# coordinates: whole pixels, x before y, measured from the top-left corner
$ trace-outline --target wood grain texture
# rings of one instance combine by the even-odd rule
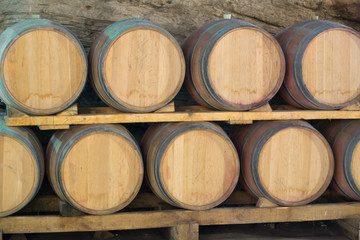
[[[360,37],[359,33],[348,27],[334,22],[324,21],[308,21],[295,24],[278,33],[276,37],[283,49],[286,57],[287,65],[287,71],[283,86],[279,93],[289,104],[299,107],[311,109],[339,109],[355,103],[360,100],[360,71],[358,67],[360,60]]]
[[[180,89],[185,75],[185,64],[183,54],[176,40],[167,32],[163,29],[154,25],[148,21],[137,19],[128,19],[111,25],[102,32],[95,41],[90,51],[89,58],[91,68],[92,84],[97,93],[102,100],[109,105],[119,110],[127,112],[149,112],[161,108],[172,100]]]
[[[88,231],[123,230],[138,229],[172,227],[179,223],[190,222],[197,222],[200,226],[207,225],[246,224],[257,223],[284,222],[318,221],[353,218],[360,213],[360,203],[353,202],[351,203],[325,204],[317,204],[293,207],[284,207],[264,208],[250,207],[228,208],[219,208],[201,211],[176,210],[162,211],[147,211],[120,213],[111,215],[99,216],[64,217],[56,216],[24,216],[0,218],[0,227],[5,234],[18,233],[65,232]]]
[[[304,82],[312,95],[318,100],[328,104],[342,104],[351,101],[359,96],[360,92],[360,70],[358,67],[360,64],[360,36],[358,33],[341,29],[331,29],[321,33],[309,43],[305,51],[302,61],[302,71]]]
[[[142,183],[143,169],[141,154],[133,138],[130,134],[124,127],[116,125],[91,125],[93,126],[74,127],[69,130],[57,132],[50,141],[47,152],[48,163],[48,177],[55,191],[61,199],[65,200],[71,205],[81,211],[92,214],[107,214],[115,212],[123,208],[131,202],[136,195]]]
[[[81,46],[74,36],[59,25],[43,19],[31,19],[12,26],[0,36],[0,43],[5,49],[1,54],[0,70],[1,74],[0,77],[2,85],[2,98],[9,105],[29,114],[42,115],[55,113],[63,110],[69,106],[74,102],[81,92],[86,80],[87,65],[85,55]],[[13,32],[17,32],[17,35],[13,35]]]
[[[280,88],[285,72],[285,60],[280,46],[272,36],[261,28],[244,21],[232,19],[233,20],[221,20],[208,23],[203,26],[192,33],[182,45],[187,64],[187,69],[185,81],[185,86],[190,94],[199,104],[221,110],[246,110],[256,108],[264,104],[271,99]]]
[[[338,120],[336,121],[324,121],[317,126],[330,143],[334,153],[335,161],[335,169],[333,181],[331,185],[334,190],[344,196],[356,200],[360,200],[360,179],[359,175],[360,161],[360,120]]]
[[[170,229],[170,240],[199,240],[199,226],[197,223],[193,222],[194,223],[182,223],[178,224]]]
[[[218,205],[226,199],[232,192],[238,180],[239,172],[239,160],[235,149],[230,140],[222,129],[214,124],[208,123],[170,123],[168,124],[160,124],[150,127],[145,134],[142,143],[142,151],[146,159],[147,179],[154,193],[168,203],[175,206],[196,210],[202,210],[211,208]]]
[[[43,153],[38,139],[28,129],[22,128],[14,129],[5,127],[5,126],[1,124],[0,145],[0,217],[6,216],[16,212],[22,208],[32,200],[40,188],[44,172]]]
[[[248,126],[237,126],[232,134],[232,138],[241,158],[241,185],[250,193],[258,197],[264,197],[279,205],[292,206],[309,203],[319,197],[327,188],[332,178],[334,169],[334,164],[333,155],[330,147],[325,138],[314,129],[310,124],[300,121],[287,122],[277,121],[272,121],[268,122],[260,122],[254,125]]]
[[[254,103],[261,102],[269,96],[273,91],[277,91],[283,79],[284,71],[281,67],[284,63],[284,58],[282,52],[272,36],[266,34],[262,31],[255,28],[244,28],[246,27],[233,30],[225,34],[216,42],[209,56],[208,71],[210,82],[219,97],[226,101],[246,105]]]
[[[19,117],[6,117],[5,122],[7,126],[30,126],[53,125],[77,125],[113,123],[132,123],[155,122],[179,122],[183,121],[187,122],[212,121],[227,121],[236,123],[240,121],[245,122],[250,122],[256,120],[291,120],[302,119],[306,120],[325,119],[356,119],[360,118],[360,111],[326,111],[304,110],[289,110],[291,111],[275,110],[271,112],[267,111],[261,112],[253,112],[249,111],[245,112],[211,111],[198,111],[192,112],[186,111],[182,111],[171,113],[136,113],[129,114],[125,113],[113,114],[82,114],[75,116],[41,116]]]

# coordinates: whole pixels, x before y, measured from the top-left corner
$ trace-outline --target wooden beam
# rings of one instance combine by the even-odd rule
[[[43,130],[54,130],[65,129],[69,129],[70,127],[70,125],[42,125],[38,127],[40,128],[38,129]]]
[[[202,211],[177,210],[155,211],[125,212],[111,215],[97,216],[81,216],[71,217],[49,216],[12,216],[4,218],[0,218],[0,228],[5,234],[20,233],[66,232],[85,231],[99,231],[122,230],[153,228],[159,228],[172,227],[179,223],[188,222],[196,222],[200,225],[216,225],[239,224],[261,223],[282,222],[295,222],[308,221],[331,220],[353,218],[360,213],[360,203],[355,202],[349,203],[327,204],[316,204],[294,207],[282,207],[264,208],[250,207],[228,208],[218,208]]]
[[[126,113],[118,114],[81,115],[69,116],[40,116],[18,117],[6,117],[5,122],[7,126],[61,125],[85,124],[106,123],[131,123],[154,122],[164,122],[195,121],[211,121],[248,122],[256,120],[291,120],[302,119],[306,120],[317,119],[356,119],[360,118],[360,111],[325,111],[303,110],[299,110],[297,111],[283,111],[261,112],[253,112],[249,111],[245,112],[223,112],[219,111],[205,112],[185,112],[163,113],[136,113],[130,114]]]
[[[60,200],[56,195],[40,195],[35,198],[24,208],[19,212],[24,213],[37,213],[41,212],[44,213],[55,212],[59,212]],[[146,208],[163,209],[169,209],[174,207],[166,203],[154,194],[149,192],[140,192],[130,204],[125,208],[132,209],[142,209]],[[234,191],[225,202],[221,204],[222,206],[237,205],[246,205],[255,204],[257,200],[246,192],[242,191]]]
[[[78,113],[78,105],[79,104],[75,103],[68,108],[61,112],[56,114],[58,116],[68,116],[77,115]]]
[[[257,202],[256,205],[256,207],[264,208],[265,207],[278,207],[278,205],[265,198],[261,197],[260,197]]]
[[[170,240],[199,240],[199,226],[197,223],[193,222],[194,223],[180,223],[175,226],[170,228]]]
[[[256,112],[271,112],[272,110],[272,109],[269,103],[267,101],[267,103],[257,108],[251,110],[249,111]]]
[[[360,109],[360,102],[358,102],[354,104],[346,107],[340,110],[345,111],[352,111],[356,110],[359,111]]]
[[[359,240],[360,238],[360,217],[359,215],[352,219],[346,219],[338,220],[337,222],[338,224],[342,229],[346,237],[347,236],[349,239],[354,240]]]

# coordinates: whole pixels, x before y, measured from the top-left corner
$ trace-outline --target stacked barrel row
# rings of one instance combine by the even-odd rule
[[[239,20],[221,20],[205,24],[186,39],[181,49],[174,37],[164,29],[148,21],[139,19],[128,19],[110,25],[95,40],[88,55],[89,71],[86,55],[80,43],[74,35],[59,24],[43,19],[30,19],[11,26],[0,35],[0,97],[8,105],[28,114],[45,115],[57,113],[70,106],[78,97],[84,87],[88,72],[93,88],[103,102],[112,107],[125,112],[150,112],[160,108],[170,102],[179,91],[185,78],[185,87],[193,98],[200,104],[215,109],[236,111],[247,110],[259,107],[269,101],[281,87],[280,94],[286,102],[300,108],[315,109],[338,109],[343,108],[360,100],[360,35],[355,30],[333,22],[325,21],[311,21],[296,24],[287,28],[274,37],[258,26]]]
[[[263,197],[279,205],[292,206],[306,204],[318,198],[327,188],[333,176],[335,158],[335,170],[332,186],[334,190],[351,199],[360,200],[360,179],[359,175],[360,155],[360,120],[341,120],[320,123],[319,129],[324,133],[325,137],[311,125],[304,121],[261,121],[253,125],[235,127],[230,134],[231,139],[223,129],[214,123],[202,122],[163,123],[150,126],[144,135],[140,147],[132,135],[125,127],[115,124],[76,126],[66,130],[59,130],[52,136],[46,151],[46,165],[47,176],[53,189],[58,196],[75,208],[89,214],[108,214],[118,211],[128,205],[136,196],[145,177],[147,183],[154,193],[165,202],[177,207],[194,210],[202,210],[215,207],[227,199],[239,182],[241,187],[255,197]],[[36,194],[40,187],[44,173],[44,154],[37,138],[29,129],[7,127],[2,123],[0,127],[1,176],[0,187],[0,217],[14,213],[26,205]]]

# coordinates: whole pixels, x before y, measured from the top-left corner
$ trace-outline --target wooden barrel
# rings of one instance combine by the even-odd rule
[[[262,121],[252,125],[242,126],[237,126],[232,133],[232,139],[238,151],[241,162],[241,173],[240,182],[241,186],[251,194],[257,197],[264,197],[279,205],[288,206],[294,206],[308,203],[316,199],[325,191],[329,184],[333,175],[334,165],[333,155],[330,147],[325,138],[309,124],[303,121]]]
[[[319,130],[322,132],[329,142],[334,152],[335,166],[334,177],[331,186],[334,190],[346,197],[356,200],[360,200],[360,128],[360,120],[333,120],[320,123]]]
[[[168,203],[175,206],[193,210],[202,210],[211,208],[216,206],[222,202],[231,194],[235,187],[239,176],[239,162],[236,150],[232,143],[224,131],[218,126],[212,123],[198,122],[200,123],[186,123],[164,123],[153,125],[146,131],[142,141],[142,147],[143,155],[146,160],[147,181],[155,194]]]
[[[55,192],[62,200],[67,201],[70,205],[79,210],[91,214],[109,214],[117,211],[123,208],[131,202],[138,192],[142,183],[143,173],[143,164],[140,149],[131,134],[121,125],[99,125],[77,126],[67,130],[58,131],[52,136],[47,149],[47,172],[49,180]]]
[[[279,89],[283,80],[285,69],[285,62],[282,50],[276,40],[268,33],[259,27],[240,20],[221,20],[208,23],[191,34],[184,43],[182,47],[185,55],[187,71],[186,70],[185,86],[192,97],[200,104],[205,106],[223,110],[245,110],[259,107],[269,101],[276,93]]]
[[[0,217],[6,216],[16,212],[28,204],[36,195],[42,183],[44,172],[44,156],[42,148],[38,139],[31,130],[21,127],[11,128],[5,126],[3,119],[0,119],[0,176]]]
[[[164,29],[155,25],[148,21],[139,19],[128,19],[113,24],[106,28],[94,42],[90,50],[89,57],[89,61],[91,82],[99,97],[108,105],[121,111],[130,112],[149,112],[160,108],[170,102],[181,88],[184,79],[185,71],[185,63],[182,51],[176,40]]]
[[[312,109],[337,109],[345,107],[354,103],[360,100],[360,37],[359,33],[350,28],[340,24],[328,21],[309,21],[292,25],[279,33],[276,37],[282,47],[286,57],[286,73],[284,83],[279,92],[283,99],[290,104],[301,108]]]
[[[18,23],[6,29],[0,36],[0,98],[8,105],[28,114],[37,115],[45,115],[59,112],[70,106],[77,98],[80,94],[85,84],[87,72],[87,66],[86,55],[81,45],[75,36],[58,23],[43,19],[30,19]]]

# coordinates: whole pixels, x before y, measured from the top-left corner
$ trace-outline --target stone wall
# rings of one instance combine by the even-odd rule
[[[244,20],[260,26],[273,34],[294,23],[313,19],[317,16],[321,19],[336,21],[352,27],[360,32],[360,0],[242,0],[117,0],[0,0],[0,31],[21,20],[29,18],[33,15],[39,15],[43,18],[54,20],[64,25],[74,32],[87,49],[100,31],[110,24],[117,21],[135,16],[147,19],[165,28],[177,38],[180,43],[193,31],[205,23],[222,18],[224,13],[230,13],[235,18]]]

